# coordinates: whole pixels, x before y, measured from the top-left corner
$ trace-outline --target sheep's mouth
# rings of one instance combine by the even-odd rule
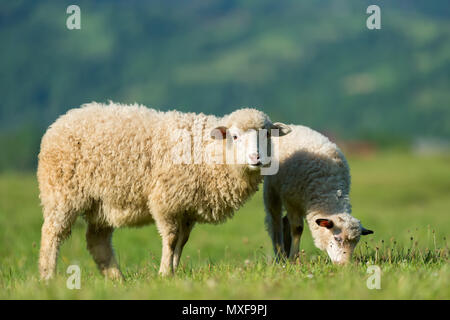
[[[265,163],[261,163],[263,162],[259,161],[256,163],[252,163],[248,164],[248,167],[253,170],[256,170],[262,168],[267,168],[271,166],[271,162]]]
[[[267,162],[269,163],[264,164],[260,165],[264,168],[267,168],[271,166],[271,161]]]
[[[258,169],[262,167],[263,167],[263,165],[261,161],[259,161],[255,163],[251,163],[247,165],[252,169]]]

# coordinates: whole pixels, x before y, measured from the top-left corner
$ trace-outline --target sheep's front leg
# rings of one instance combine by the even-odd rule
[[[289,220],[291,240],[291,243],[289,253],[289,258],[292,262],[299,257],[300,243],[301,238],[303,231],[304,226],[304,222],[301,214],[296,210],[287,206],[287,216]]]
[[[299,254],[300,242],[303,230],[303,221],[301,224],[295,225],[291,225],[291,237],[292,241],[289,254],[289,259],[293,261],[298,257],[299,257]]]
[[[162,238],[162,254],[159,272],[162,276],[172,275],[174,271],[174,254],[179,237],[180,229],[180,223],[175,219],[163,219],[155,219],[158,230]]]
[[[282,209],[281,201],[277,193],[267,186],[268,184],[265,179],[264,188],[264,202],[266,214],[266,224],[268,232],[272,240],[276,261],[280,260],[284,253],[283,236]]]
[[[274,251],[276,258],[277,261],[284,257],[284,248],[283,229],[281,216],[274,216],[272,220],[272,239]]]
[[[292,241],[291,230],[288,217],[286,216],[284,216],[282,220],[283,224],[283,236],[284,254],[287,258],[288,257],[290,252],[291,244]]]

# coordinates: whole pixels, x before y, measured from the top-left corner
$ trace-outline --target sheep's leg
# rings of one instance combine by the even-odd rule
[[[266,223],[268,232],[272,240],[274,252],[277,262],[284,254],[283,235],[282,212],[282,208],[281,201],[277,193],[276,193],[267,186],[268,182],[264,182],[264,202],[266,214]]]
[[[287,258],[289,254],[291,246],[292,239],[291,234],[291,230],[288,217],[286,216],[284,216],[282,220],[283,224],[283,237],[284,253]]]
[[[189,238],[190,233],[195,223],[195,222],[185,219],[181,225],[179,235],[174,254],[173,263],[174,270],[176,270],[179,264],[182,253],[184,246],[185,245]]]
[[[110,279],[117,280],[122,280],[123,276],[120,270],[114,254],[111,240],[114,229],[111,227],[100,227],[93,224],[89,224],[86,233],[87,247],[89,251],[97,265],[101,273],[105,276]]]
[[[175,219],[156,218],[155,221],[159,232],[162,238],[162,254],[160,267],[159,271],[160,275],[165,276],[172,275],[174,271],[173,265],[174,259],[174,254],[179,237],[180,231],[180,222]]]
[[[56,271],[57,258],[58,256],[60,246],[65,239],[70,235],[72,225],[76,219],[76,214],[68,210],[64,211],[58,210],[60,211],[54,211],[47,215],[44,214],[44,222],[41,231],[41,241],[39,263],[40,276],[42,280],[48,280],[53,277]],[[44,212],[47,211],[44,207]]]
[[[300,224],[295,226],[291,226],[291,245],[289,255],[289,259],[293,261],[299,257],[299,254],[300,242],[303,230],[303,223]]]
[[[303,216],[299,211],[293,208],[288,205],[287,208],[287,216],[289,220],[291,240],[291,244],[289,252],[289,258],[292,262],[299,257],[300,242],[304,227]]]

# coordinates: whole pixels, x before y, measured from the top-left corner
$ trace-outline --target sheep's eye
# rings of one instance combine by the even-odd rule
[[[234,135],[232,136],[233,140],[237,140],[238,136],[237,138],[237,135]]]
[[[342,238],[339,236],[335,236],[334,239],[338,242],[342,242]]]

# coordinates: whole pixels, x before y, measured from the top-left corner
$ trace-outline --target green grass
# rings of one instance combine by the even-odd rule
[[[157,274],[161,248],[155,225],[138,229],[121,229],[116,231],[113,240],[126,283],[116,283],[102,279],[87,251],[84,236],[86,223],[81,219],[77,221],[71,237],[63,245],[58,264],[58,277],[47,286],[39,282],[37,264],[42,216],[39,206],[37,184],[33,174],[5,174],[0,176],[0,299],[99,299],[108,298],[129,299],[336,299],[450,299],[450,269],[448,265],[449,252],[446,238],[450,229],[450,169],[448,157],[417,157],[404,153],[383,153],[371,158],[350,158],[353,179],[352,190],[353,214],[376,233],[363,239],[358,246],[352,264],[345,267],[338,267],[331,264],[325,254],[314,247],[308,230],[302,238],[302,258],[300,263],[273,264],[271,244],[264,228],[264,214],[260,192],[228,222],[220,226],[204,225],[196,226],[183,254],[181,268],[173,278],[163,279]],[[71,264],[79,264],[82,271],[81,290],[67,290],[65,269]],[[367,267],[376,263],[382,270],[380,290],[369,290],[366,285]]]

